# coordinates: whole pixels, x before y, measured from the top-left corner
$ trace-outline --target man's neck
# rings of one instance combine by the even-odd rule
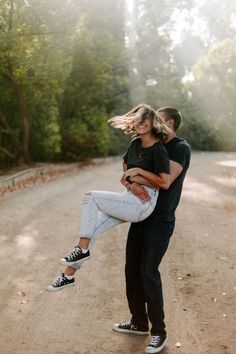
[[[171,141],[172,139],[176,137],[176,133],[173,131],[164,142],[165,144]]]

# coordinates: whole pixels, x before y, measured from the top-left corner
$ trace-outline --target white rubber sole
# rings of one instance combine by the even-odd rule
[[[150,346],[147,346],[145,352],[149,354],[159,353],[159,352],[163,350],[166,344],[167,340],[167,338],[166,338],[162,345],[163,346],[161,346],[158,348],[154,348]]]
[[[50,285],[45,289],[49,292],[56,292],[64,289],[65,288],[72,286],[76,285],[74,284],[76,283],[70,283],[72,284],[68,284],[61,287],[54,287],[51,285]]]
[[[119,324],[113,324],[112,329],[113,330],[120,333],[134,334],[137,335],[149,335],[149,332],[138,331],[130,330],[121,329],[117,326],[119,326]]]
[[[59,260],[60,264],[61,264],[65,266],[71,266],[80,264],[87,260],[88,260],[92,257],[91,256],[87,256],[89,257],[86,257],[80,260],[73,262],[67,262],[64,258]]]

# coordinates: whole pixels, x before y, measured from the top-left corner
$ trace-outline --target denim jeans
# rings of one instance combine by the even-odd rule
[[[157,201],[158,191],[151,187],[143,187],[147,189],[151,198],[149,202],[143,202],[129,191],[125,191],[121,193],[102,191],[91,191],[86,193],[83,202],[83,206],[79,233],[81,237],[86,237],[92,239],[96,239],[99,235],[121,223],[126,222],[138,222],[147,218],[153,211]]]
[[[132,316],[131,321],[135,325],[141,330],[148,331],[148,317],[152,325],[151,332],[152,335],[165,334],[164,309],[162,287],[161,277],[158,268],[167,249],[169,241],[174,229],[174,222],[155,221],[156,223],[148,226],[141,223],[131,224],[128,235],[126,251],[126,264],[125,268],[126,278],[126,290],[129,307]],[[146,310],[147,303],[147,312]]]

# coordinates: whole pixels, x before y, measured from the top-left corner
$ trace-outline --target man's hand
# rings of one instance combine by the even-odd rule
[[[129,186],[131,192],[142,201],[145,202],[146,202],[150,201],[150,197],[148,191],[143,187],[137,183],[133,182],[135,183],[130,184],[130,188]]]

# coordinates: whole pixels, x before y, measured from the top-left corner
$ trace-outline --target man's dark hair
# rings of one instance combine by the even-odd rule
[[[164,114],[165,120],[169,121],[167,120],[173,119],[174,121],[174,127],[173,127],[175,131],[179,128],[180,125],[182,120],[182,116],[179,110],[173,107],[167,106],[168,107],[163,107],[157,110],[157,116],[159,112],[162,112]]]

